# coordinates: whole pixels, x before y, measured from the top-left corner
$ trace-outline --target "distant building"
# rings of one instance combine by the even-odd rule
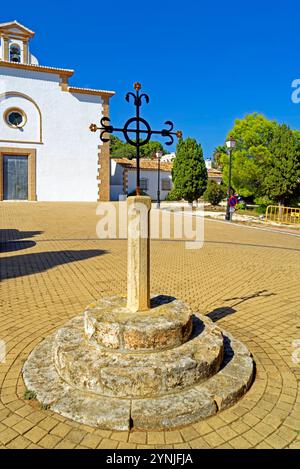
[[[119,197],[123,195],[128,195],[136,189],[136,159],[130,160],[126,158],[111,158],[110,192],[110,200],[119,200]],[[158,163],[157,159],[140,159],[140,184],[141,190],[147,193],[153,200],[157,200],[158,180]],[[169,162],[161,161],[160,168],[160,199],[164,201],[168,193],[173,188],[171,171],[173,165]]]
[[[161,158],[161,161],[164,162],[171,162],[175,159],[176,155],[174,151],[173,153],[163,155]]]
[[[210,159],[205,159],[205,163],[207,170],[210,170],[212,167],[212,160]]]
[[[120,197],[130,194],[136,189],[136,160],[134,159],[130,160],[126,158],[111,158],[110,191],[110,200],[119,200]],[[157,200],[158,180],[158,164],[157,159],[147,159],[145,158],[140,160],[140,181],[141,189],[149,195],[153,200]],[[173,188],[172,173],[173,161],[161,161],[160,184],[160,199],[165,200],[169,191]],[[220,185],[222,181],[222,173],[215,169],[208,169],[208,179],[216,181]]]
[[[212,169],[208,169],[208,179],[217,182],[219,184],[223,183],[222,182],[222,173],[221,171],[217,169],[211,168]]]

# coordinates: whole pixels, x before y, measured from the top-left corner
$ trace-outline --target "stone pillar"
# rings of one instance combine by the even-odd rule
[[[9,42],[8,38],[4,37],[3,38],[3,60],[8,61],[9,61]]]
[[[145,311],[150,308],[150,220],[151,198],[147,196],[134,196],[127,199],[128,221],[128,262],[127,295],[127,306],[132,312]]]
[[[102,202],[110,200],[110,142],[105,142],[98,146],[99,153],[98,154],[98,177],[97,175],[98,183],[98,201],[102,201]],[[102,97],[103,101],[102,116],[105,117],[109,117],[109,97]]]
[[[23,41],[23,62],[26,64],[30,63],[29,62],[29,56],[28,41]]]

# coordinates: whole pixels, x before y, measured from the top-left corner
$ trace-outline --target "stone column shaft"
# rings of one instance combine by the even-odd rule
[[[127,296],[127,307],[133,312],[149,310],[150,306],[150,220],[151,198],[147,196],[134,196],[127,199],[128,221],[128,263]]]

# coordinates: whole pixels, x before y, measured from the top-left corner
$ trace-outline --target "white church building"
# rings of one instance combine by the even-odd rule
[[[88,201],[109,200],[110,176],[109,143],[101,144],[98,133],[89,132],[89,126],[92,122],[99,124],[101,117],[109,115],[109,99],[115,92],[74,87],[69,84],[69,80],[75,71],[71,70],[39,65],[37,58],[31,52],[30,41],[35,33],[17,22],[0,23],[0,200],[59,201]]]

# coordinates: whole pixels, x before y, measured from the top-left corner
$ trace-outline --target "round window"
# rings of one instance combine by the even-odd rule
[[[19,109],[10,109],[6,111],[5,115],[5,119],[8,125],[15,128],[19,128],[24,126],[26,122],[26,116],[24,112]]]

